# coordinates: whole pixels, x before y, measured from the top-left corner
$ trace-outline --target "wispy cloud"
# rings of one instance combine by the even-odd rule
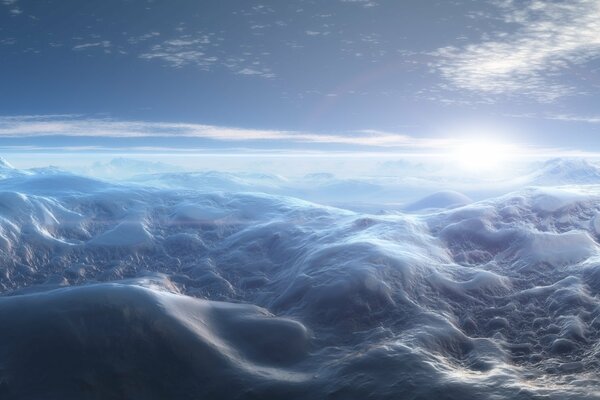
[[[260,60],[258,59],[247,58],[247,56],[241,57],[228,57],[222,65],[237,75],[255,76],[263,78],[275,78],[276,74],[269,68],[264,66]]]
[[[575,0],[565,1],[543,0],[497,0],[496,2],[504,13],[507,31],[495,34],[494,39],[461,47],[446,47],[438,50],[436,54],[441,59],[433,66],[456,87],[485,94],[524,94],[542,101],[552,101],[559,97],[575,93],[576,88],[560,79],[563,72],[573,65],[586,62],[600,56],[600,0]],[[508,27],[516,26],[516,30],[508,31]]]
[[[375,1],[371,0],[339,0],[343,3],[353,3],[358,4],[362,6],[367,8],[376,6],[379,4]]]
[[[92,48],[101,48],[106,50],[110,48],[111,46],[111,42],[109,41],[104,40],[104,41],[85,43],[79,44],[74,46],[72,50],[79,51],[84,50]]]
[[[600,123],[600,116],[581,116],[569,114],[557,114],[553,115],[549,115],[544,118],[546,119],[569,122],[581,122],[585,123],[596,124]]]
[[[174,67],[179,68],[189,65],[194,65],[206,70],[218,60],[218,57],[208,54],[211,46],[211,39],[210,35],[203,35],[196,37],[191,37],[186,35],[179,38],[170,39],[158,44],[154,45],[148,50],[138,56],[142,59],[149,60],[161,60]]]
[[[550,112],[546,113],[522,113],[512,114],[508,113],[503,115],[507,117],[525,119],[546,120],[579,123],[594,124],[600,124],[600,115],[581,115],[570,113],[555,113]]]
[[[374,130],[360,130],[341,133],[324,133],[300,131],[252,129],[188,123],[134,121],[94,118],[78,115],[26,115],[22,116],[0,116],[0,150],[14,152],[105,152],[134,153],[138,152],[190,154],[217,154],[234,156],[248,154],[304,154],[324,155],[330,157],[342,154],[353,154],[357,156],[384,154],[406,157],[452,157],[468,149],[477,148],[478,142],[472,137],[419,137],[399,133]],[[587,153],[576,150],[496,141],[488,143],[488,147],[515,157],[575,157]]]
[[[139,55],[140,59],[162,61],[171,67],[178,68],[189,66],[199,67],[202,71],[209,71],[219,66],[238,75],[255,76],[266,78],[272,78],[276,75],[268,68],[264,67],[259,59],[254,59],[251,54],[240,56],[234,56],[221,49],[222,38],[217,37],[214,33],[191,36],[192,35],[184,35],[166,40],[154,45]],[[149,39],[158,35],[144,38]]]
[[[128,44],[137,44],[148,40],[156,37],[160,36],[160,32],[153,31],[148,33],[137,36],[132,36],[127,39]]]
[[[17,1],[19,0],[0,0],[0,4],[2,4],[8,7],[9,7],[9,12],[12,16],[16,16],[22,14],[23,11],[17,6]]]
[[[178,138],[201,138],[229,142],[270,141],[294,143],[308,143],[333,144],[414,149],[433,148],[441,148],[449,142],[443,139],[420,138],[394,133],[371,130],[354,131],[342,134],[329,134],[279,130],[244,129],[239,128],[187,123],[131,121],[121,121],[109,119],[92,119],[75,116],[16,116],[0,117],[0,138],[59,136],[79,137],[126,138],[161,137]]]

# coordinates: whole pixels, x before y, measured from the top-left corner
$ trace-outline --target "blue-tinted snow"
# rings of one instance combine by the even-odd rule
[[[286,179],[253,175],[229,177],[221,189],[213,173],[213,186],[180,185],[190,174],[153,175],[151,183],[115,184],[53,170],[18,171],[6,164],[0,182],[0,260],[0,399],[45,398],[49,399],[116,398],[165,399],[227,398],[452,399],[586,399],[599,398],[600,294],[600,254],[599,250],[600,186],[595,186],[593,173],[586,185],[523,187],[505,195],[474,202],[458,192],[444,192],[425,199],[407,215],[399,210],[376,214],[337,208],[252,188],[258,180],[279,189]],[[582,176],[572,170],[583,165],[561,163],[562,176]],[[306,178],[332,181],[332,176]]]

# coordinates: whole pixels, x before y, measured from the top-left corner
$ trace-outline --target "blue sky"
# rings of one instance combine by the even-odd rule
[[[549,152],[577,150],[600,151],[600,69],[600,0],[547,1],[543,0],[437,1],[416,0],[230,1],[103,0],[95,3],[72,0],[0,0],[0,151],[181,151],[194,152],[300,151],[439,152],[453,142],[481,137],[520,143]]]

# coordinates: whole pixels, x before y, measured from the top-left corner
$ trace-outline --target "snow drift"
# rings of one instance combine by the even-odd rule
[[[0,303],[0,319],[4,323],[0,338],[0,352],[3,356],[1,394],[4,399],[43,398],[51,399],[82,398],[103,398],[194,399],[203,394],[212,398],[235,397],[249,385],[269,385],[273,394],[286,385],[307,379],[303,374],[278,370],[276,366],[286,366],[305,357],[308,347],[308,330],[301,324],[291,320],[274,317],[265,310],[255,306],[205,301],[136,285],[116,284],[104,284],[62,289],[28,295],[5,298]]]

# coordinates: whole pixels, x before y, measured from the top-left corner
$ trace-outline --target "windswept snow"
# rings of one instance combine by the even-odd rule
[[[229,188],[175,183],[199,177],[188,174],[152,175],[152,184],[115,184],[53,170],[17,171],[0,181],[0,360],[0,399],[46,398],[51,399],[107,398],[182,399],[210,398],[469,399],[600,399],[598,351],[600,343],[600,186],[532,187],[476,202],[457,192],[442,192],[413,204],[412,213],[392,212],[371,214],[326,206],[271,192],[263,193],[239,182]],[[246,177],[278,188],[286,177],[250,175]],[[305,178],[329,182],[331,175]]]

